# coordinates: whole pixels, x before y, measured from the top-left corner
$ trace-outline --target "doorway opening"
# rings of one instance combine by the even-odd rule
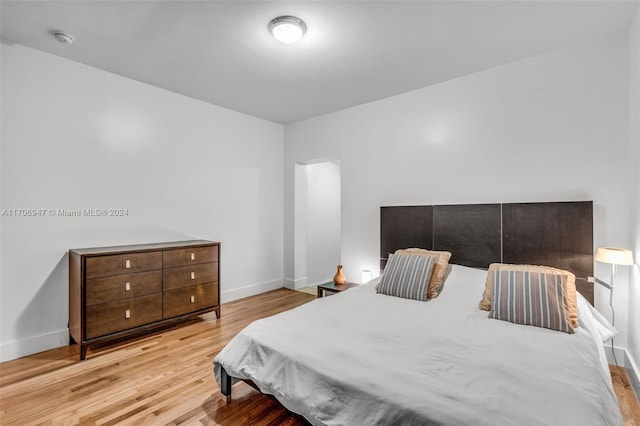
[[[303,164],[296,164],[295,183],[295,289],[306,288],[315,295],[315,286],[331,281],[341,258],[341,188],[340,165],[339,161],[329,161],[324,160]]]

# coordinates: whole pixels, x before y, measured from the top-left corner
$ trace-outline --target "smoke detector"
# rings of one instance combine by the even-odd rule
[[[54,31],[51,33],[56,40],[61,43],[64,43],[70,45],[74,42],[75,38],[71,34],[61,31]]]

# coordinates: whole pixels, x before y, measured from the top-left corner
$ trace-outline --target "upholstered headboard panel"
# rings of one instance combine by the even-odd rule
[[[384,268],[388,254],[402,248],[415,247],[436,250],[446,250],[452,253],[451,263],[486,269],[493,262],[547,265],[571,271],[575,274],[578,291],[593,304],[593,284],[587,281],[593,274],[593,201],[577,202],[559,202],[449,205],[433,206],[401,206],[381,207],[380,214],[380,267]]]

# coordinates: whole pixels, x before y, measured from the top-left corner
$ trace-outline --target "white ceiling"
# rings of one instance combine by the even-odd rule
[[[299,1],[283,2],[261,1],[55,1],[1,1],[1,36],[5,40],[22,44],[191,97],[276,122],[288,123],[406,92],[481,70],[535,55],[609,32],[624,30],[630,25],[638,1],[481,1]],[[268,32],[267,25],[272,18],[284,14],[296,15],[306,21],[309,30],[302,41],[294,45],[279,44]],[[48,34],[55,29],[69,32],[77,38],[72,46],[60,44]]]

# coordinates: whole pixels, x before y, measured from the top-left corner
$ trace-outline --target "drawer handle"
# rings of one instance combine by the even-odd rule
[[[190,255],[190,258],[192,261],[195,260],[195,253],[192,252]]]
[[[125,317],[126,319],[130,319],[130,310],[128,309],[126,310],[125,311]]]
[[[190,279],[193,280],[195,279],[195,272],[192,271],[190,275]]]
[[[130,283],[131,282],[126,282],[125,285],[125,291],[129,291],[131,290]]]
[[[190,299],[190,303],[195,303],[195,296],[193,295],[191,295]]]
[[[125,259],[125,268],[128,269],[131,267],[131,261],[127,259],[126,261]]]

